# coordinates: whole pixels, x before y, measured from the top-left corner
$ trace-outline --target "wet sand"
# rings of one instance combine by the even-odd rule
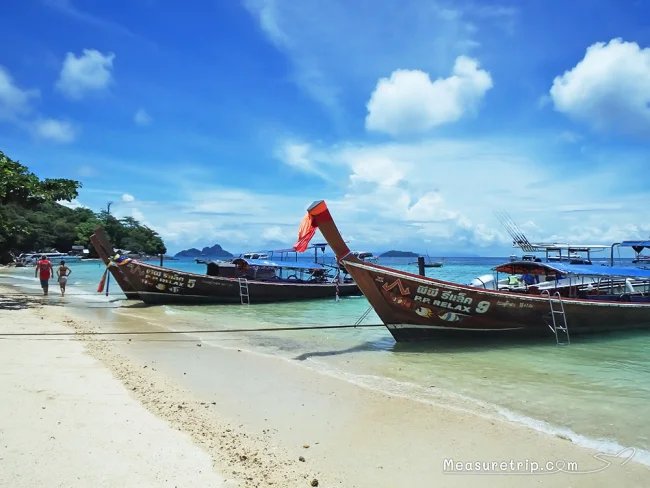
[[[2,387],[10,401],[1,407],[3,473],[0,478],[14,486],[33,486],[43,480],[57,479],[64,486],[86,486],[94,480],[105,480],[104,485],[190,486],[310,486],[318,479],[318,486],[365,487],[436,486],[647,486],[650,469],[627,458],[634,453],[603,457],[596,452],[510,422],[373,391],[304,367],[298,362],[230,348],[218,336],[205,342],[189,335],[123,336],[76,335],[48,341],[40,337],[2,338]],[[75,306],[44,305],[31,296],[20,310],[0,308],[1,333],[49,330],[75,332],[144,330],[143,317],[148,317],[156,331],[165,329],[156,309],[138,309],[137,313],[127,315]],[[469,474],[459,471],[457,463],[489,462],[489,472]],[[492,463],[521,463],[520,467],[504,470]],[[534,463],[539,465],[537,473],[529,473]],[[64,467],[70,459],[74,460],[70,469]]]

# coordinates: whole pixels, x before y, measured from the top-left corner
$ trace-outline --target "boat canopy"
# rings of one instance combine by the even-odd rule
[[[282,260],[285,255],[294,254],[297,256],[298,251],[293,248],[284,248],[282,249],[277,249],[257,251],[252,251],[241,253],[239,257],[246,259],[260,259],[258,258],[253,258],[252,255],[263,256],[265,257],[269,257],[271,258],[275,255],[280,255]],[[324,252],[327,245],[327,243],[313,243],[308,246],[305,250],[310,249],[315,249]]]
[[[557,251],[566,250],[570,252],[586,252],[592,250],[602,250],[609,249],[611,245],[585,244],[577,244],[555,243],[538,243],[532,245],[543,248],[547,251]]]
[[[631,247],[638,253],[639,253],[645,248],[650,248],[650,241],[646,240],[643,240],[639,241],[624,241],[618,244],[619,246],[624,247]]]
[[[321,264],[312,262],[306,263],[295,261],[274,261],[263,259],[252,259],[236,258],[232,260],[233,264],[245,263],[249,266],[257,267],[278,268],[300,270],[306,271],[327,270],[327,268]]]
[[[637,278],[646,278],[650,279],[650,269],[645,269],[632,267],[576,264],[563,263],[559,262],[555,263],[548,263],[525,261],[516,261],[502,264],[492,269],[498,272],[502,272],[510,274],[557,275],[592,276],[614,277]]]

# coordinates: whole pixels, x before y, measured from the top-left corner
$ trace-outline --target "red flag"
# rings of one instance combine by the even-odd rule
[[[102,293],[103,292],[107,276],[108,271],[108,267],[104,272],[104,273],[98,285],[97,291],[98,293]]]
[[[298,241],[294,244],[293,248],[298,252],[303,252],[307,249],[308,245],[316,231],[316,227],[312,221],[312,217],[308,212],[302,220],[299,228],[298,237]]]

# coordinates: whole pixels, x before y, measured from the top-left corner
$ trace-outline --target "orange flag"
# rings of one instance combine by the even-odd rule
[[[104,272],[102,277],[98,285],[97,291],[98,293],[102,293],[103,292],[107,276],[108,271],[108,267]]]
[[[312,221],[312,217],[308,212],[301,222],[298,234],[298,241],[294,244],[293,248],[298,252],[303,252],[307,249],[308,245],[316,231],[316,227]]]

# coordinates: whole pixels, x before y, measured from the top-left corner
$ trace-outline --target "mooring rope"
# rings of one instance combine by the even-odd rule
[[[85,335],[92,336],[115,335],[153,335],[176,334],[222,333],[256,332],[292,331],[299,330],[336,329],[357,328],[384,327],[384,324],[346,324],[342,325],[304,326],[269,328],[250,328],[228,329],[201,329],[174,331],[119,331],[109,332],[105,331],[71,332],[14,332],[4,333],[0,332],[0,337],[46,336],[76,336]]]

